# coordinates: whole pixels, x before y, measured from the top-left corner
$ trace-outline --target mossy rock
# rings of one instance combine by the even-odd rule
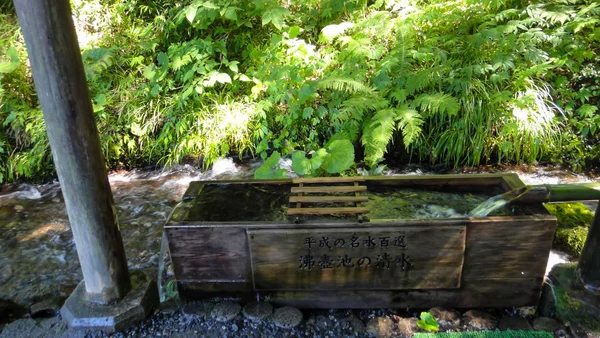
[[[554,237],[553,248],[566,252],[574,256],[580,256],[584,246],[588,233],[588,229],[592,222],[594,215],[583,203],[556,203],[554,204],[545,204],[546,209],[557,218],[557,229]]]
[[[555,317],[563,322],[567,322],[578,325],[592,331],[597,334],[600,334],[600,321],[598,321],[600,314],[600,295],[593,294],[585,289],[577,276],[577,263],[557,264],[550,273],[551,286],[555,304]]]

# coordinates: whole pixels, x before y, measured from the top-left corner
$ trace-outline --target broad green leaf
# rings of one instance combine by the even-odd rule
[[[164,68],[168,67],[169,62],[169,58],[167,54],[163,53],[159,53],[157,57],[158,62],[160,66],[161,66]]]
[[[10,73],[18,69],[19,64],[19,60],[18,51],[13,47],[12,47],[7,50],[7,55],[10,59],[12,61],[8,62],[4,62],[0,63],[0,73]]]
[[[248,75],[243,74],[242,73],[239,77],[239,80],[243,82],[249,82],[253,80],[251,79],[247,76]]]
[[[191,23],[193,23],[197,12],[197,6],[191,5],[187,7],[185,11],[186,19]]]
[[[156,74],[156,69],[154,65],[152,64],[153,65],[149,65],[144,69],[143,76],[149,80],[153,80]]]
[[[283,7],[279,7],[264,12],[262,16],[262,25],[264,26],[268,24],[268,23],[272,23],[278,30],[281,30],[283,22],[285,16],[289,15],[289,10]]]
[[[421,312],[420,316],[420,320],[418,320],[417,325],[422,329],[431,332],[437,332],[439,329],[439,325],[433,316],[428,312]]]
[[[237,21],[238,20],[237,11],[240,8],[236,7],[228,7],[223,15],[226,18],[233,21]]]
[[[301,31],[300,27],[298,26],[293,26],[289,28],[288,35],[289,39],[293,39],[299,35]]]
[[[239,70],[238,67],[239,62],[237,61],[233,61],[228,64],[228,68],[232,71],[236,73],[238,73]]]
[[[256,179],[267,179],[282,178],[286,178],[286,173],[284,169],[279,168],[278,164],[281,157],[280,152],[274,151],[265,161],[260,167],[255,170],[254,177]]]
[[[321,167],[329,173],[339,173],[350,168],[354,163],[354,147],[349,140],[337,140],[332,142],[328,145],[326,149],[328,154],[324,159]]]
[[[226,73],[218,73],[215,77],[216,81],[223,84],[228,83],[232,83],[231,76]]]
[[[311,172],[311,168],[310,161],[307,159],[304,151],[297,151],[292,154],[292,168],[296,174],[300,175],[301,176],[308,174]]]

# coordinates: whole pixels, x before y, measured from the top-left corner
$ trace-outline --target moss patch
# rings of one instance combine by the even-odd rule
[[[570,263],[568,264],[559,264],[553,268],[550,274],[550,278],[554,295],[556,311],[556,318],[563,322],[577,323],[583,327],[596,333],[600,333],[600,323],[597,319],[600,314],[600,296],[594,295],[584,289],[576,275],[577,263]]]
[[[557,228],[553,244],[553,248],[566,252],[574,256],[579,257],[583,249],[587,236],[589,227],[592,222],[594,215],[583,203],[557,203],[555,204],[545,204],[546,209],[557,218]]]

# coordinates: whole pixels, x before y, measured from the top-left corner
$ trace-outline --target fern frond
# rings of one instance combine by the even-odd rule
[[[360,96],[356,95],[356,96],[351,97],[342,103],[340,111],[342,115],[352,119],[361,120],[364,114],[370,111],[380,110],[385,108],[389,105],[389,101],[377,95],[371,95],[367,96],[361,95]]]
[[[338,38],[342,45],[346,47],[346,53],[351,57],[355,57],[372,59],[376,59],[380,58],[384,50],[382,46],[378,44],[374,44],[371,38],[362,34],[358,34],[354,36],[345,36]]]
[[[421,116],[416,110],[412,109],[405,105],[397,110],[396,117],[398,121],[397,125],[398,129],[402,131],[404,145],[408,151],[408,149],[412,143],[413,143],[418,139],[422,132],[421,126],[423,125],[424,121]]]
[[[349,94],[355,94],[360,93],[373,95],[376,91],[375,89],[359,81],[354,80],[349,78],[341,77],[329,77],[318,81],[316,88],[322,90],[332,90],[341,91],[345,92]]]
[[[457,100],[453,97],[447,94],[440,93],[426,94],[422,94],[416,97],[412,102],[412,106],[418,109],[422,112],[426,112],[432,115],[435,114],[446,114],[452,116],[457,114],[459,109],[459,104]]]
[[[365,149],[365,160],[367,165],[371,167],[379,162],[385,153],[386,149],[392,138],[396,125],[396,112],[392,107],[387,109],[379,110],[367,123],[363,132],[361,142]]]

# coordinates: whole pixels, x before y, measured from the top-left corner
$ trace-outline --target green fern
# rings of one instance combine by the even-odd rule
[[[319,81],[317,84],[317,88],[321,90],[333,90],[340,91],[344,92],[348,94],[355,94],[360,93],[373,95],[376,91],[375,89],[359,81],[348,78],[342,77],[329,77]]]
[[[391,142],[393,134],[396,128],[396,111],[392,108],[388,108],[376,112],[374,116],[368,121],[364,130],[361,142],[365,149],[365,161],[368,166],[372,167],[381,161],[386,151],[387,145]]]
[[[412,102],[412,106],[422,111],[422,112],[426,112],[430,115],[439,114],[446,114],[452,116],[456,115],[458,113],[459,107],[458,101],[453,97],[447,94],[439,93],[434,93],[432,94],[422,94],[416,97]]]
[[[356,96],[351,97],[342,103],[340,111],[342,116],[346,116],[353,119],[359,120],[363,120],[363,115],[370,111],[374,111],[386,108],[389,104],[388,100],[385,99],[377,95],[360,96],[356,95]]]
[[[421,134],[422,130],[421,126],[423,125],[424,121],[421,116],[417,111],[406,106],[402,106],[401,108],[397,109],[397,117],[398,123],[397,125],[398,129],[402,131],[404,145],[407,150],[418,138]]]

